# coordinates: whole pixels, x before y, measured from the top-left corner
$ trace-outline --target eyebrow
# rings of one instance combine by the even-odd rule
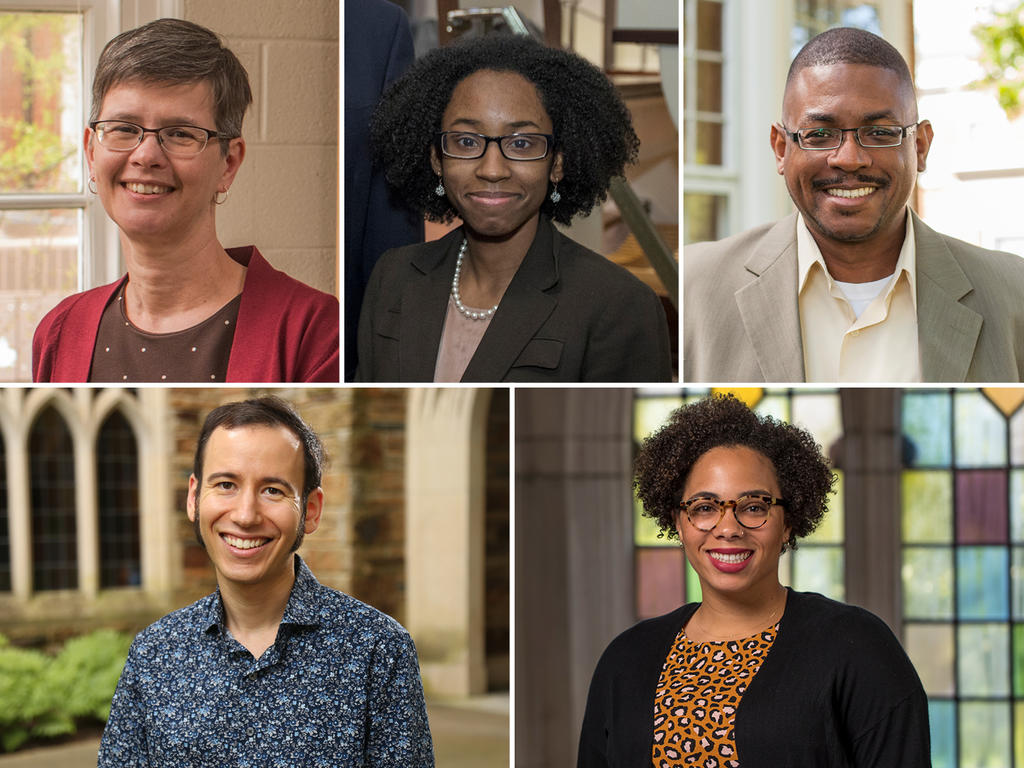
[[[163,126],[184,125],[190,125],[199,127],[199,123],[190,117],[177,116],[174,116],[162,121]],[[113,120],[136,123],[142,125],[138,122],[140,119],[136,113],[121,112],[108,117],[104,117],[99,121]]]
[[[698,491],[683,500],[692,500],[700,498],[709,498],[721,500],[723,498],[716,493],[709,491]],[[755,489],[753,490],[747,490],[737,494],[736,498],[741,498],[745,496],[759,495],[770,496],[774,498],[774,494],[766,489]]]
[[[226,480],[236,481],[240,478],[239,474],[229,471],[214,472],[206,477],[205,482],[212,484]],[[295,494],[296,490],[288,480],[275,476],[267,476],[259,479],[260,485],[273,484],[284,486],[290,493]]]
[[[869,113],[861,117],[861,124],[866,124],[885,119],[891,120],[898,122],[897,114],[890,110],[883,110],[875,112]],[[802,116],[802,121],[831,124],[835,124],[838,122],[835,116],[830,113],[814,112],[810,112]]]
[[[528,120],[510,122],[505,124],[505,129],[517,130],[526,127],[531,127],[537,129],[537,132],[541,130],[539,125],[533,121]],[[482,125],[482,121],[469,118],[458,118],[452,121],[452,125],[463,124],[473,127],[478,128]]]

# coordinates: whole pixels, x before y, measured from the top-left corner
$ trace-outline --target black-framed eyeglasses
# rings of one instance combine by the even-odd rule
[[[853,133],[859,145],[868,149],[898,147],[903,143],[904,137],[915,131],[919,123],[905,126],[893,125],[866,125],[855,128],[816,127],[792,131],[780,124],[786,134],[803,149],[815,151],[836,149],[841,146],[845,133]]]
[[[517,133],[501,136],[489,136],[473,132],[457,131],[442,131],[437,134],[441,152],[446,156],[458,159],[477,159],[483,156],[491,142],[497,143],[502,154],[507,159],[517,161],[541,160],[547,156],[553,144],[554,135],[541,133]]]
[[[784,504],[783,500],[769,495],[751,494],[732,500],[719,499],[715,497],[701,496],[680,502],[680,506],[692,525],[699,530],[706,532],[713,530],[722,520],[728,508],[732,508],[737,522],[746,529],[757,529],[765,525],[768,520],[771,506]]]
[[[200,154],[206,147],[210,139],[229,139],[237,137],[191,125],[175,125],[154,129],[145,128],[137,124],[125,121],[106,120],[90,122],[89,126],[95,133],[97,139],[104,148],[114,151],[123,152],[133,150],[140,145],[146,133],[154,133],[161,147],[170,154],[181,156],[192,156]]]

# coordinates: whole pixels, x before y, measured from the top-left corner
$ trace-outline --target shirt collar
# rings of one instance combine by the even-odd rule
[[[826,278],[829,291],[833,288],[834,280],[828,271],[818,246],[801,214],[798,212],[797,223],[798,295],[804,290],[816,265]],[[916,307],[916,240],[910,210],[906,208],[905,236],[896,265],[893,279],[890,287],[896,283],[902,273],[906,274],[915,311]]]
[[[296,576],[281,623],[302,626],[318,626],[321,622],[318,593],[323,588],[299,555],[295,554],[294,559]],[[221,630],[225,627],[225,615],[219,587],[214,593],[204,598],[206,604],[200,614],[200,627],[203,633],[208,633],[214,629]]]

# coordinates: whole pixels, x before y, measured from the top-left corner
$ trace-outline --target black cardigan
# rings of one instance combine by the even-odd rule
[[[736,752],[742,768],[797,768],[854,766],[868,768],[914,768],[931,765],[927,699],[913,666],[889,628],[870,612],[814,594],[790,591],[777,636],[762,666],[742,698],[735,719]],[[692,603],[660,617],[641,622],[613,639],[599,661],[590,687],[578,753],[578,768],[639,768],[652,765],[654,698],[660,673],[674,638],[700,604]]]

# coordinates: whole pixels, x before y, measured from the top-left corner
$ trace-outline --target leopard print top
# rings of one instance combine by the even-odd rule
[[[692,765],[704,768],[737,768],[740,764],[736,750],[733,725],[740,700],[770,649],[779,629],[777,624],[771,628],[741,640],[701,643],[689,640],[683,627],[677,634],[662,669],[655,695],[653,752],[652,761],[654,768],[669,768],[682,765]]]

